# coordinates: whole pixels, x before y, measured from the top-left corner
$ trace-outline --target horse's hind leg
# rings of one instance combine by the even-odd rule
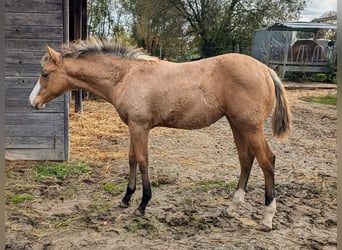
[[[255,156],[250,149],[248,145],[248,139],[237,129],[232,125],[231,126],[234,137],[235,142],[238,152],[239,160],[241,168],[240,176],[236,192],[235,193],[231,204],[226,212],[229,217],[234,217],[236,208],[243,202],[247,184]]]
[[[262,227],[259,229],[263,230],[268,231],[272,229],[272,222],[274,215],[276,211],[276,202],[274,188],[274,178],[275,160],[275,156],[267,143],[262,130],[258,133],[254,133],[250,135],[249,140],[249,145],[252,151],[255,155],[260,166],[263,172],[265,181],[265,208],[264,219],[262,223]]]
[[[264,219],[262,223],[261,230],[272,230],[272,222],[276,209],[276,202],[274,196],[274,173],[275,157],[268,145],[264,136],[262,129],[254,128],[250,130],[242,132],[231,123],[231,127],[233,132],[234,138],[238,151],[241,168],[241,171],[238,185],[231,204],[227,210],[228,216],[232,217],[236,208],[243,202],[249,176],[255,156],[263,172],[265,180],[265,206],[266,204]]]

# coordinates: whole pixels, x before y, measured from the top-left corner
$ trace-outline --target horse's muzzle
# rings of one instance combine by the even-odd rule
[[[45,104],[34,103],[30,101],[30,104],[32,108],[37,110],[44,109],[45,108]]]

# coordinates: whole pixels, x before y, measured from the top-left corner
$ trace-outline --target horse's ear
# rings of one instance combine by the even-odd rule
[[[50,56],[53,61],[57,64],[59,64],[61,62],[62,58],[60,53],[54,50],[48,46],[47,45],[47,49]]]

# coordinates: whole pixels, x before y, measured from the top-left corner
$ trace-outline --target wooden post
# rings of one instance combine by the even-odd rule
[[[85,0],[70,0],[69,4],[70,8],[70,17],[71,15],[72,19],[70,22],[70,32],[69,39],[72,40],[83,39],[81,40],[86,39],[87,35],[87,1]],[[83,94],[81,89],[75,91],[75,112],[83,112],[83,105],[82,100]]]

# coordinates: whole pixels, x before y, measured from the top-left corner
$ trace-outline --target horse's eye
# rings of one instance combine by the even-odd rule
[[[42,77],[47,78],[48,77],[48,73],[44,72],[42,72]]]

